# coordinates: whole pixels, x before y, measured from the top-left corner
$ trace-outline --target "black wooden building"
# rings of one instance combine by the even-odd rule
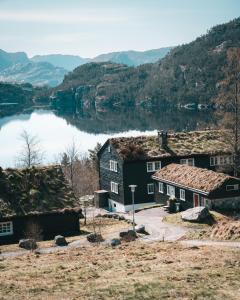
[[[175,203],[180,203],[180,210],[182,210],[198,206],[205,206],[211,209],[218,210],[228,211],[232,210],[236,211],[240,211],[240,179],[221,173],[209,170],[185,165],[175,164],[171,164],[156,172],[152,177],[155,181],[154,194],[156,203],[166,204],[169,199],[175,200]]]
[[[76,199],[71,189],[68,185],[65,179],[61,168],[57,166],[48,166],[50,167],[33,168],[18,170],[14,169],[0,170],[0,244],[16,242],[21,238],[34,237],[44,239],[52,238],[56,235],[60,234],[65,235],[70,235],[80,233],[79,219],[82,215]]]
[[[159,132],[158,135],[152,136],[124,137],[110,139],[106,142],[98,153],[99,161],[100,189],[107,191],[105,205],[112,211],[128,211],[132,209],[131,202],[131,193],[129,187],[130,184],[138,185],[135,192],[135,198],[136,208],[155,203],[154,190],[154,183],[152,176],[156,171],[171,163],[185,164],[212,170],[223,170],[227,172],[231,172],[232,156],[229,144],[225,139],[227,132],[212,130],[174,133]]]

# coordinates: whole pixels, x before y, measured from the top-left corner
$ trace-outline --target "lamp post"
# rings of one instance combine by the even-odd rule
[[[138,185],[129,185],[130,190],[131,188],[132,198],[132,204],[133,218],[133,222],[132,220],[133,224],[133,229],[135,233],[135,209],[134,196],[135,190],[137,186]]]

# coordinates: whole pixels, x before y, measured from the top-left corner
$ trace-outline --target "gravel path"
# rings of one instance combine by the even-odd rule
[[[144,224],[146,231],[150,234],[141,239],[148,241],[160,241],[158,240],[165,241],[176,241],[183,237],[189,230],[188,228],[185,228],[166,223],[163,222],[163,218],[169,214],[163,208],[157,207],[158,208],[153,208],[140,211],[135,214],[135,223],[138,225]],[[125,214],[125,218],[132,220],[132,214]]]
[[[203,240],[202,240],[184,240],[179,242],[182,244],[192,246],[208,246],[225,247],[240,248],[240,242],[222,241]]]

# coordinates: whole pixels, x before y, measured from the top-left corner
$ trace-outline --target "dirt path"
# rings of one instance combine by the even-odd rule
[[[225,241],[221,241],[203,240],[184,240],[179,242],[182,244],[192,246],[210,246],[223,247],[240,248],[240,242]]]
[[[176,241],[183,237],[190,229],[178,226],[177,226],[163,222],[163,218],[169,214],[162,208],[156,207],[158,208],[154,208],[143,210],[135,214],[135,223],[139,225],[144,224],[146,231],[150,234],[141,239],[148,241],[157,241],[161,240],[168,241]],[[132,214],[125,214],[125,218],[132,220]]]

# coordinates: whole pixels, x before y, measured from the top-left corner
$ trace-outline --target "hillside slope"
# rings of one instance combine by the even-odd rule
[[[27,54],[23,52],[11,53],[6,52],[0,49],[0,82],[17,83],[29,83],[38,86],[46,85],[54,87],[58,85],[62,82],[64,75],[68,72],[65,68],[56,67],[51,64],[47,62],[33,62],[28,58]]]
[[[137,105],[141,104],[148,105],[178,105],[190,103],[200,104],[201,103],[208,104],[213,102],[217,95],[219,82],[223,79],[223,74],[222,70],[226,63],[228,49],[232,47],[240,47],[240,18],[238,18],[226,24],[216,26],[210,30],[207,34],[200,37],[188,44],[177,47],[171,50],[167,56],[158,62],[153,64],[146,64],[135,68],[120,64],[106,62],[104,63],[94,63],[86,64],[77,68],[72,72],[66,75],[63,83],[54,90],[68,91],[68,93],[64,93],[64,98],[62,92],[56,93],[58,102],[81,100],[81,104],[97,106],[126,105]]]

